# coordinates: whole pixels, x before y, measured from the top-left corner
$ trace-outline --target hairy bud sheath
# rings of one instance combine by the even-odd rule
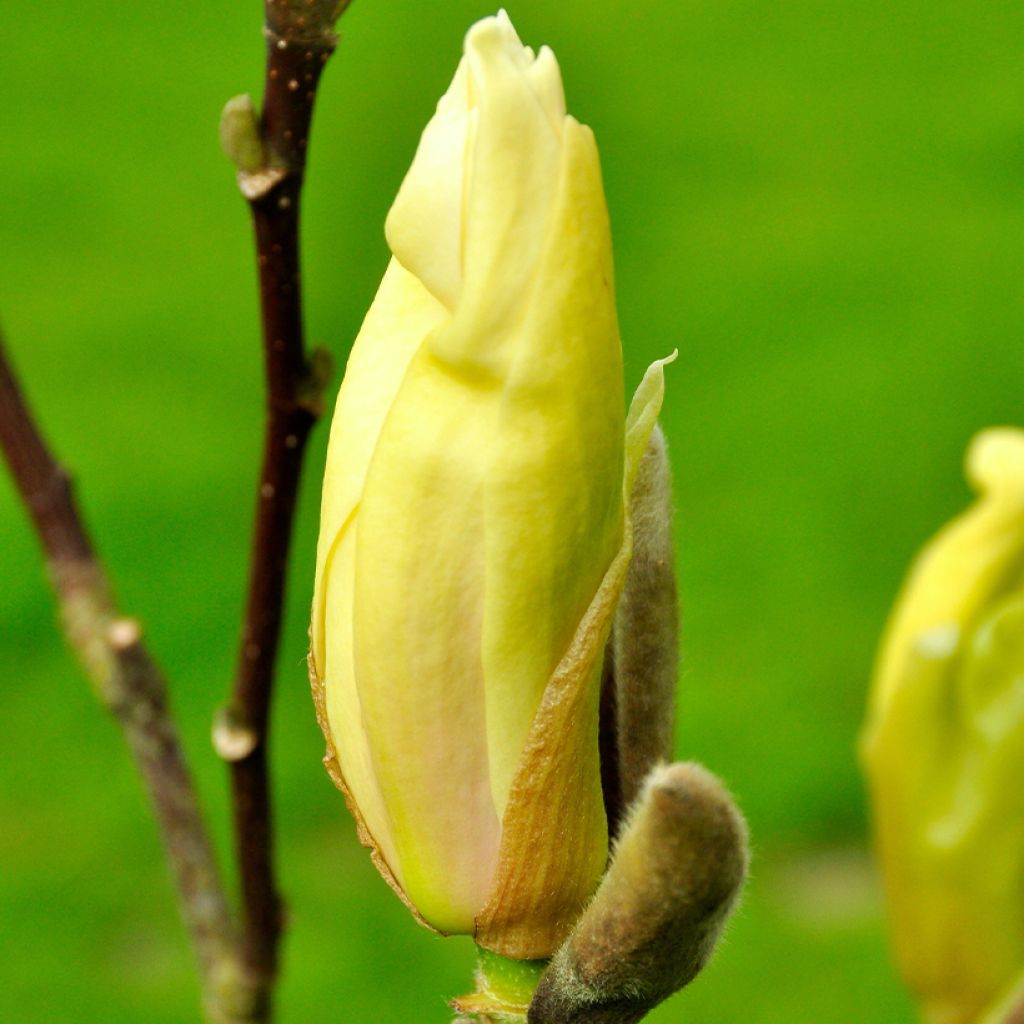
[[[614,857],[597,894],[545,972],[529,1009],[529,1024],[632,1024],[699,973],[713,950],[745,879],[748,859],[746,824],[720,782],[702,767],[688,762],[656,767],[647,778],[616,845]]]
[[[672,530],[672,482],[666,442],[660,427],[655,427],[638,469],[630,504],[634,537],[633,553],[621,599],[616,612],[610,644],[615,691],[615,724],[618,792],[615,796],[622,809],[633,805],[650,770],[657,764],[671,760],[674,744],[676,692],[679,656],[679,616]]]
[[[385,227],[394,256],[353,348],[332,427],[325,479],[312,622],[311,676],[332,775],[345,792],[379,868],[425,922],[442,931],[472,933],[487,948],[518,958],[547,957],[564,937],[605,869],[608,842],[598,767],[597,730],[601,657],[631,555],[630,490],[662,401],[662,363],[650,368],[623,424],[621,352],[614,303],[610,239],[596,148],[591,132],[566,114],[557,63],[550,51],[523,48],[504,14],[472,27],[455,78],[427,127]]]
[[[940,532],[918,557],[893,612],[879,654],[861,753],[870,785],[877,846],[885,879],[895,951],[904,977],[918,993],[929,1024],[997,1023],[984,1013],[1024,978],[1024,541],[1024,432],[1001,428],[978,435],[967,454],[967,476],[980,495],[974,505]]]

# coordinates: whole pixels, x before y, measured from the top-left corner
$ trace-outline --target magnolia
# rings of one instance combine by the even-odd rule
[[[427,129],[385,224],[392,259],[352,350],[332,425],[324,484],[311,633],[310,672],[332,776],[343,790],[379,869],[424,922],[441,931],[474,934],[480,944],[511,957],[547,957],[568,931],[605,869],[609,849],[596,742],[602,655],[631,554],[629,494],[663,398],[662,363],[649,369],[626,417],[608,221],[594,135],[566,113],[559,69],[551,50],[524,48],[504,13],[475,24],[466,37],[463,58]]]
[[[1001,428],[978,435],[968,452],[967,473],[979,496],[975,504],[937,535],[916,562],[892,615],[878,660],[862,752],[870,783],[878,845],[887,888],[895,950],[904,975],[920,995],[929,1024],[974,1024],[1005,1019],[1005,1013],[984,1017],[985,1011],[1019,986],[1024,975],[1024,531],[1024,432]]]

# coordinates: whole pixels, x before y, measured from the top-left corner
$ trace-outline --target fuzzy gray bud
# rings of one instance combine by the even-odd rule
[[[611,864],[597,894],[549,965],[529,1007],[529,1024],[632,1024],[665,998],[691,981],[708,961],[746,877],[748,848],[746,824],[728,793],[716,777],[695,763],[679,763],[657,767],[650,773],[624,827]]]

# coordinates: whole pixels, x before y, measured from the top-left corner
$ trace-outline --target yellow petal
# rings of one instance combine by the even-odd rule
[[[329,747],[334,748],[340,772],[365,826],[386,862],[396,861],[387,813],[370,760],[354,676],[352,648],[352,594],[354,582],[355,524],[366,473],[385,416],[415,350],[445,311],[395,260],[391,261],[353,347],[332,422],[323,491],[311,625],[311,660],[324,695]]]
[[[311,632],[313,657],[322,680],[328,678],[324,658],[325,579],[332,549],[359,503],[367,469],[384,419],[403,378],[409,360],[433,327],[444,317],[445,311],[414,278],[392,259],[352,349],[332,419],[322,497]]]
[[[601,658],[629,564],[632,536],[627,516],[622,545],[545,690],[519,762],[504,815],[498,870],[487,902],[477,919],[476,940],[480,945],[516,959],[549,957],[568,933],[600,879],[607,859],[607,829],[600,779],[597,732]],[[631,407],[629,422],[634,425],[626,451],[622,498],[625,509],[629,508],[629,490],[664,397],[663,367],[671,358],[654,363],[646,374]]]
[[[466,153],[472,130],[470,91],[466,63],[464,59],[459,65],[451,85],[438,104],[437,112],[424,130],[413,161],[387,217],[385,232],[391,250],[402,263],[414,273],[426,289],[450,311],[454,309],[461,290],[464,174]]]
[[[930,1024],[974,1024],[1024,965],[1024,755],[1024,433],[1003,428],[979,435],[968,453],[968,475],[981,493],[977,502],[929,543],[914,567],[892,616],[880,657],[861,751],[871,787],[876,837],[886,883],[894,946],[903,975],[919,994]]]
[[[621,354],[612,288],[611,248],[597,153],[591,133],[569,118],[564,129],[564,151],[559,190],[546,247],[534,271],[539,280],[520,322],[513,361],[502,391],[492,457],[487,470],[484,500],[487,593],[483,629],[483,663],[492,795],[499,815],[504,813],[509,787],[541,696],[622,542],[623,419]]]
[[[1021,518],[1024,514],[1024,432],[1006,427],[983,432],[973,442],[967,455],[967,475],[981,496],[974,506],[939,533],[920,555],[902,591],[884,638],[872,694],[872,710],[878,714],[899,684],[903,662],[918,637],[929,630],[952,623],[965,630],[992,595],[998,593],[1019,570],[1016,560],[1024,550],[1024,532],[1021,528]]]
[[[433,357],[427,344],[412,362],[382,430],[367,479],[360,511],[355,586],[355,672],[369,749],[388,813],[398,861],[392,866],[410,898],[427,920],[442,931],[468,931],[492,875],[500,827],[489,789],[480,646],[483,585],[483,480],[499,393],[481,390],[453,375]]]
[[[463,285],[451,329],[431,340],[437,356],[465,374],[475,373],[480,379],[504,380],[514,357],[534,287],[548,286],[536,270],[546,243],[560,178],[562,142],[549,110],[550,94],[562,92],[557,65],[551,57],[535,63],[548,87],[539,94],[534,77],[523,72],[529,57],[509,27],[493,17],[476,24],[467,36],[466,55],[475,107],[475,125],[467,155],[463,233]]]

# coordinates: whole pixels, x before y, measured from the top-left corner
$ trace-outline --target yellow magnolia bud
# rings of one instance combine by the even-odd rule
[[[885,878],[895,950],[903,974],[919,995],[928,1024],[978,1024],[1024,972],[1024,431],[996,428],[976,437],[967,455],[967,475],[980,495],[974,505],[939,533],[916,562],[890,620],[879,656],[862,750],[871,790],[877,842]]]
[[[648,370],[624,424],[621,353],[614,302],[611,245],[597,152],[592,133],[567,114],[554,54],[523,47],[503,12],[472,27],[455,78],[428,125],[385,225],[393,257],[353,348],[332,425],[324,487],[311,632],[311,676],[332,775],[344,792],[380,870],[423,920],[440,931],[474,934],[480,944],[514,958],[547,957],[564,937],[606,867],[607,835],[598,764],[598,703],[602,654],[631,553],[628,495],[662,401],[662,363]]]

